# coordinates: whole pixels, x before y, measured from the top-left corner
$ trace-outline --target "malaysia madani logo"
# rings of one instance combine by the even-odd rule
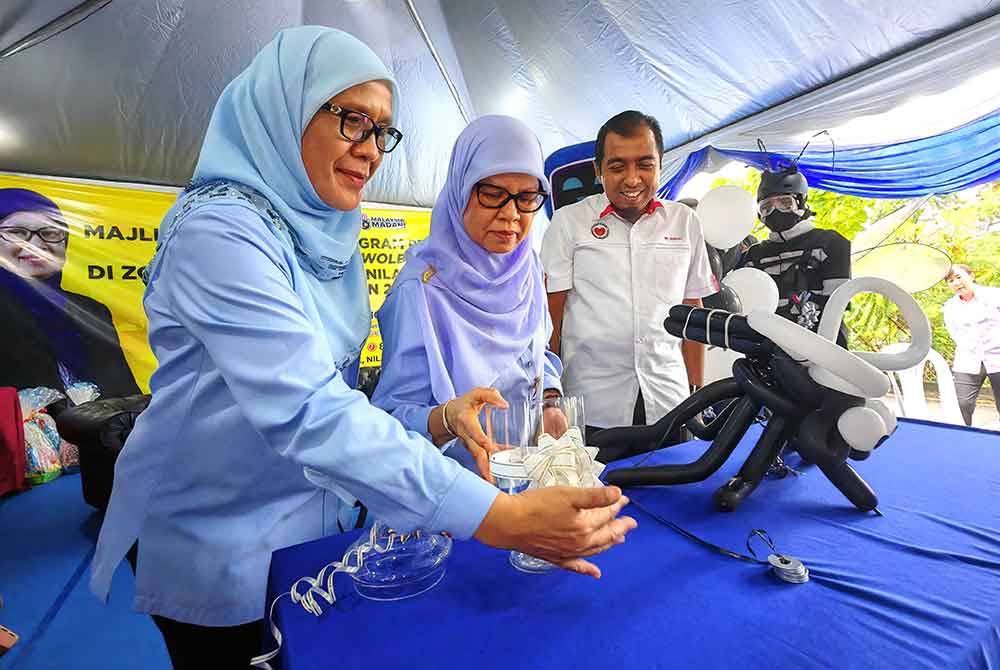
[[[604,239],[608,236],[609,230],[606,224],[598,222],[594,224],[591,228],[592,235],[597,239]]]
[[[406,229],[406,220],[401,216],[391,216],[371,215],[362,211],[361,230],[378,229]]]

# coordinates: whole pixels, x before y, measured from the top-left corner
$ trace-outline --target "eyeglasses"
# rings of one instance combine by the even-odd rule
[[[26,243],[36,236],[46,243],[59,243],[68,240],[68,231],[61,228],[49,227],[33,230],[21,227],[8,227],[6,228],[0,228],[0,238],[7,242],[14,243]]]
[[[397,147],[403,136],[402,132],[392,126],[380,126],[368,115],[360,112],[343,108],[326,102],[320,108],[341,118],[340,131],[343,137],[354,143],[361,143],[366,141],[374,133],[377,147],[381,153],[389,153]]]
[[[514,200],[516,209],[523,213],[530,213],[538,211],[543,205],[548,194],[542,191],[525,191],[517,193],[512,193],[501,187],[484,182],[476,183],[474,188],[477,194],[478,201],[481,206],[491,209],[502,209],[509,201]]]
[[[766,217],[777,209],[778,211],[785,212],[797,211],[799,208],[798,196],[785,194],[768,197],[758,203],[758,212],[761,217]]]

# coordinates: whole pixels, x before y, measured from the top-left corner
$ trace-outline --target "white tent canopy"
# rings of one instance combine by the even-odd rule
[[[593,137],[603,120],[626,108],[638,108],[660,118],[669,152],[665,173],[691,150],[722,140],[734,148],[760,136],[777,148],[817,129],[831,128],[857,116],[883,112],[913,96],[938,92],[999,65],[1000,7],[990,0],[954,0],[948,4],[916,0],[828,1],[820,3],[788,3],[771,0],[596,0],[212,0],[113,0],[82,21],[42,43],[0,60],[0,170],[175,185],[187,182],[217,93],[280,28],[312,22],[347,29],[371,45],[395,73],[402,92],[400,126],[406,134],[403,146],[388,159],[365,196],[380,202],[430,205],[441,185],[451,145],[467,120],[486,113],[508,113],[523,119],[538,133],[546,153]],[[0,10],[0,49],[6,48],[80,4],[78,0],[6,0]],[[944,110],[943,125],[959,125],[972,109]],[[987,97],[981,107],[1000,108]]]
[[[668,177],[677,171],[690,153],[711,145],[738,150],[757,150],[757,139],[763,140],[769,150],[795,154],[818,132],[828,129],[839,147],[886,144],[920,138],[944,132],[1000,109],[1000,19],[998,15],[812,92],[670,149],[664,156],[664,176]],[[706,168],[711,169],[728,159],[710,151]],[[818,139],[821,147],[828,140]]]

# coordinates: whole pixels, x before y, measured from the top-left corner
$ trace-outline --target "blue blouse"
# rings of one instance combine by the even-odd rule
[[[210,626],[232,626],[263,618],[269,559],[274,550],[331,534],[354,524],[356,498],[401,533],[417,527],[468,538],[476,531],[498,491],[439,452],[433,445],[369,403],[363,394],[353,389],[358,361],[337,361],[330,352],[359,349],[361,343],[334,342],[326,324],[338,306],[320,299],[319,280],[299,267],[289,233],[272,228],[255,209],[230,202],[210,201],[177,222],[164,244],[171,245],[146,293],[144,304],[149,320],[149,341],[160,365],[151,379],[152,403],[141,414],[116,465],[113,492],[92,566],[91,589],[105,599],[115,570],[134,541],[139,540],[135,609],[188,623]]]

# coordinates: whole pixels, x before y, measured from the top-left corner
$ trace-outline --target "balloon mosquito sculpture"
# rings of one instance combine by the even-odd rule
[[[608,483],[625,487],[692,483],[706,479],[724,464],[764,407],[771,413],[763,432],[736,476],[714,492],[714,503],[719,510],[732,511],[753,492],[786,446],[795,450],[807,461],[815,464],[849,501],[864,512],[877,509],[877,495],[846,461],[867,459],[896,429],[896,416],[880,399],[891,386],[885,371],[903,370],[920,364],[929,353],[931,333],[929,323],[914,299],[894,283],[867,276],[846,282],[831,295],[816,334],[771,312],[752,311],[746,316],[722,310],[711,310],[683,305],[672,306],[664,325],[673,336],[739,351],[746,356],[733,364],[732,377],[715,381],[692,395],[652,426],[605,429],[591,440],[596,447],[633,443],[647,451],[661,447],[676,426],[684,424],[697,436],[712,443],[693,463],[618,469],[607,474]],[[911,330],[911,343],[905,351],[895,354],[847,351],[834,342],[849,299],[861,292],[878,292],[896,303]],[[701,411],[726,400],[733,401],[707,426],[700,420]]]

